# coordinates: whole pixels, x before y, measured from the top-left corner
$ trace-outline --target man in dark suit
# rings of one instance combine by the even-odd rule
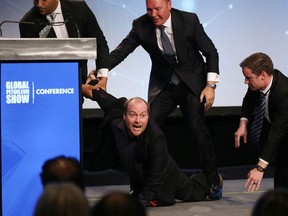
[[[120,159],[122,168],[128,173],[130,180],[131,194],[140,198],[145,206],[158,206],[173,205],[176,199],[184,201],[198,201],[205,200],[206,196],[209,192],[209,187],[206,176],[202,173],[198,173],[194,174],[188,178],[179,168],[173,159],[169,155],[167,149],[166,139],[164,134],[149,116],[149,104],[141,98],[137,97],[129,99],[123,98],[117,99],[101,89],[97,90],[93,87],[87,84],[82,86],[82,91],[84,95],[96,101],[104,112],[105,116],[101,127],[111,131],[112,142],[114,142]],[[107,132],[102,133],[107,135]]]
[[[196,14],[177,10],[172,8],[170,0],[146,0],[147,14],[146,14],[133,21],[132,29],[123,41],[119,44],[117,48],[110,53],[110,69],[114,68],[139,46],[141,46],[149,53],[152,63],[152,67],[150,77],[148,97],[148,101],[151,107],[150,117],[154,119],[158,125],[162,130],[166,119],[173,110],[179,105],[184,118],[189,126],[189,130],[195,141],[199,154],[199,159],[204,172],[207,176],[211,187],[211,198],[216,199],[220,199],[222,195],[221,177],[218,173],[215,156],[214,147],[210,134],[206,126],[204,112],[210,109],[214,101],[216,84],[218,80],[219,71],[218,66],[218,54],[216,49],[210,38],[206,34]],[[166,50],[167,43],[162,43],[162,37],[167,35],[169,39],[169,43],[172,48],[171,53]],[[165,26],[164,33],[161,33],[161,26]],[[206,63],[204,60],[202,54],[206,57]]]
[[[40,37],[59,38],[76,38],[80,37],[87,38],[97,38],[97,56],[96,65],[98,71],[108,71],[108,63],[109,49],[104,35],[97,21],[95,16],[88,6],[85,1],[53,0],[34,0],[34,7],[29,10],[23,17],[19,26],[20,30],[20,36],[24,38],[36,38]],[[85,83],[87,76],[87,61],[83,61],[80,66],[82,77],[82,82]],[[52,28],[47,31],[42,31],[49,22],[52,23]],[[36,24],[26,24],[23,22],[30,22]]]
[[[288,133],[288,78],[282,74],[279,70],[274,69],[273,63],[270,57],[264,53],[255,53],[243,60],[240,64],[245,79],[245,83],[249,86],[248,90],[243,100],[240,124],[238,129],[235,134],[235,146],[236,148],[240,147],[240,139],[243,138],[244,143],[251,143],[253,135],[252,128],[255,122],[259,122],[252,116],[257,116],[258,111],[254,111],[259,107],[261,93],[263,94],[266,105],[264,107],[264,118],[260,126],[261,131],[259,140],[254,143],[260,146],[261,152],[258,163],[254,169],[250,170],[245,186],[250,191],[258,190],[262,180],[266,167],[273,162],[275,166],[274,183],[274,187],[283,187],[288,188],[288,147],[287,143]],[[248,132],[250,127],[251,127],[251,133]]]

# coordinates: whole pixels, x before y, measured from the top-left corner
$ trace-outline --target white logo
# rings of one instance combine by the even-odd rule
[[[6,84],[6,103],[9,104],[25,104],[29,103],[30,90],[28,81],[7,81]]]
[[[34,84],[34,82],[31,82],[32,86],[31,87],[29,81],[7,81],[6,84],[6,103],[9,104],[28,104],[30,101],[30,91],[32,94],[32,102],[34,105],[35,99],[35,95],[39,96],[52,95],[70,95],[74,94],[74,88],[47,88],[49,89],[43,88],[35,89]]]

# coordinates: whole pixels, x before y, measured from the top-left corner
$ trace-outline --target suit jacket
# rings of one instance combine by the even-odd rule
[[[75,1],[61,0],[61,8],[63,13],[63,17],[66,22],[66,27],[70,38],[75,38],[79,37],[78,30],[81,38],[97,38],[97,57],[96,64],[97,68],[108,68],[109,64],[109,49],[104,35],[97,21],[95,16],[91,10],[88,6],[85,1]],[[48,22],[45,16],[41,15],[34,7],[27,12],[21,20],[22,21],[40,23],[38,24],[19,24],[20,36],[24,38],[38,38],[40,32]],[[54,30],[52,29],[48,36],[49,37],[56,37]]]
[[[113,142],[115,142],[117,150],[121,160],[122,166],[129,175],[131,189],[137,194],[141,193],[146,200],[158,200],[160,205],[171,205],[175,203],[175,194],[177,190],[187,183],[188,179],[182,172],[173,159],[169,156],[167,148],[166,137],[154,122],[150,118],[146,130],[136,139],[132,139],[128,136],[126,127],[122,117],[123,113],[123,106],[126,99],[123,98],[117,99],[101,89],[99,90],[93,90],[93,97],[98,103],[105,113],[104,126],[108,130],[107,124],[110,130],[112,127]]]
[[[269,117],[271,122],[267,140],[265,140],[263,150],[260,157],[268,162],[272,162],[276,155],[280,153],[279,148],[281,148],[281,152],[285,147],[288,151],[287,144],[287,140],[283,138],[288,135],[288,78],[279,71],[275,69],[273,75],[273,80],[269,95],[268,102],[268,109]],[[242,117],[246,117],[251,123],[253,117],[253,113],[259,101],[260,95],[260,91],[251,91],[249,88],[243,100],[242,109]],[[287,154],[287,151],[284,153]]]
[[[199,96],[205,85],[207,80],[207,72],[214,72],[219,73],[218,62],[218,53],[214,45],[203,29],[196,14],[182,11],[176,9],[172,9],[171,12],[173,35],[177,53],[178,63],[174,65],[170,64],[160,50],[157,44],[157,40],[155,30],[155,26],[146,14],[133,21],[132,29],[124,40],[120,43],[118,47],[110,53],[110,69],[112,69],[122,61],[140,45],[147,51],[150,56],[152,63],[149,86],[148,101],[151,102],[155,97],[165,86],[170,80],[171,75],[175,71],[195,95]],[[205,56],[206,61],[205,63],[201,53]]]

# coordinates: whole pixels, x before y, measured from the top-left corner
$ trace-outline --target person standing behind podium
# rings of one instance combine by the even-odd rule
[[[99,25],[95,16],[85,1],[51,0],[33,0],[34,6],[25,14],[21,20],[21,22],[33,22],[36,24],[25,24],[19,23],[20,35],[23,38],[38,38],[40,37],[57,38],[97,38],[97,53],[96,66],[98,71],[108,72],[108,68],[109,50],[106,39]],[[80,63],[80,68],[82,75],[82,83],[86,83],[87,73],[87,60]],[[56,22],[48,32],[45,32],[44,27],[51,22]]]
[[[257,116],[256,108],[259,106],[260,97],[261,93],[264,93],[266,103],[263,121],[260,126],[260,138],[255,145],[259,145],[261,152],[258,163],[248,174],[245,186],[249,191],[258,190],[264,175],[266,167],[273,162],[275,167],[274,180],[274,186],[275,188],[279,187],[288,188],[288,147],[287,143],[288,137],[288,78],[278,70],[274,68],[272,60],[267,54],[259,52],[261,53],[254,53],[243,60],[240,64],[245,79],[244,83],[249,87],[242,103],[241,117],[239,127],[235,134],[235,147],[239,148],[241,144],[240,140],[243,138],[244,143],[248,143],[251,144],[253,133],[248,133],[248,129],[250,129],[255,121],[253,116]]]
[[[218,200],[222,197],[222,190],[221,177],[216,166],[214,147],[210,134],[206,126],[204,112],[209,110],[214,102],[216,83],[219,77],[218,58],[218,52],[210,38],[206,34],[196,14],[182,11],[172,8],[171,0],[146,0],[147,13],[133,21],[132,29],[123,41],[110,54],[110,70],[116,66],[122,61],[140,45],[149,53],[152,63],[148,94],[148,101],[151,106],[151,111],[150,116],[158,125],[162,129],[165,122],[171,112],[179,105],[184,118],[188,124],[190,133],[195,139],[199,154],[200,163],[209,180],[211,191],[210,198]],[[93,73],[90,73],[88,79],[93,79]],[[164,33],[160,32],[164,25]],[[171,42],[167,42],[167,38],[166,33]],[[206,57],[206,61],[204,61],[202,54]],[[100,83],[108,80],[104,80],[99,82]]]

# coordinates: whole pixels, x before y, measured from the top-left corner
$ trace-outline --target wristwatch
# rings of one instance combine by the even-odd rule
[[[208,84],[205,86],[212,88],[212,89],[216,89],[217,85],[215,84]]]
[[[255,169],[256,168],[259,172],[264,172],[265,170],[266,169],[260,166],[261,165],[256,165]]]

